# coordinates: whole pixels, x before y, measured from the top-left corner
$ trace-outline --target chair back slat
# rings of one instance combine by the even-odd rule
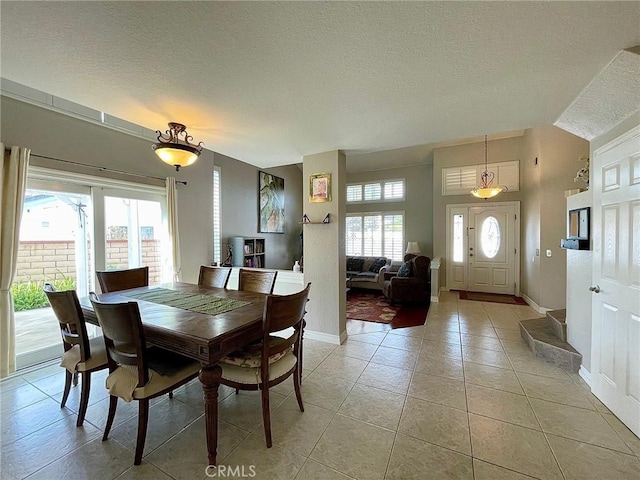
[[[231,272],[232,268],[204,266],[203,264],[200,269],[198,285],[203,286],[221,288],[226,288]]]
[[[293,335],[287,339],[290,340],[289,345],[295,344],[298,338],[299,333],[306,311],[305,309],[311,285],[309,282],[306,288],[300,292],[290,295],[271,295],[267,297],[263,317],[263,328],[264,336],[263,341],[268,342],[269,334],[293,327],[295,331]],[[272,349],[268,354],[277,353],[279,349]],[[278,347],[283,346],[280,343]],[[285,348],[280,349],[282,352]]]
[[[86,361],[91,355],[90,346],[84,315],[81,309],[76,292],[74,290],[58,291],[49,283],[44,284],[44,292],[58,321],[64,349],[66,351],[70,349],[75,345],[79,345],[80,349],[80,357],[82,362]]]
[[[145,348],[146,342],[138,305],[136,302],[113,303],[104,303],[99,301],[96,294],[91,293],[91,301],[104,336],[110,370],[114,371],[118,364],[138,366],[139,385],[145,385],[148,381],[147,361],[145,355]]]
[[[96,272],[100,287],[102,292],[105,293],[118,291],[145,286],[149,286],[149,266],[124,270],[102,271]]]
[[[239,271],[239,277],[238,290],[257,293],[272,294],[274,288],[277,275],[277,271],[258,270],[241,268]]]

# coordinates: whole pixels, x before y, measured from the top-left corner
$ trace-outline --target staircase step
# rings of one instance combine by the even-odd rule
[[[548,324],[554,332],[557,337],[565,343],[567,339],[566,312],[566,309],[559,310],[548,311],[546,314],[546,319]]]
[[[546,318],[536,318],[538,319],[524,320],[519,322],[521,335],[535,355],[564,369],[575,373],[579,370],[582,360],[582,355],[574,349],[571,345],[557,337],[554,330],[549,325]]]

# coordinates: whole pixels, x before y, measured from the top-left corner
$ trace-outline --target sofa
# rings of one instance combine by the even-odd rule
[[[388,279],[382,280],[382,291],[388,301],[392,304],[399,302],[414,302],[425,303],[430,300],[430,295],[431,285],[430,258],[425,256],[419,255],[407,254],[404,258],[405,262],[394,275],[383,271],[383,276],[389,275]]]
[[[360,288],[374,290],[382,290],[382,285],[379,273],[382,268],[391,264],[391,260],[384,257],[374,257],[346,256],[347,264],[346,268],[347,284],[348,288]]]

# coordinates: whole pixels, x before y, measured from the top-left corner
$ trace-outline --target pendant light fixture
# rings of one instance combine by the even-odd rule
[[[486,199],[494,197],[503,192],[508,191],[507,187],[498,185],[492,186],[495,176],[494,172],[488,172],[488,158],[487,151],[488,147],[487,138],[487,134],[484,137],[484,169],[481,175],[481,180],[480,184],[472,189],[470,193],[479,198]]]
[[[194,138],[187,133],[185,125],[174,122],[168,123],[169,129],[163,135],[160,130],[157,131],[158,137],[157,136],[158,143],[153,144],[152,147],[160,159],[166,163],[175,167],[177,172],[182,167],[193,164],[199,156],[202,150],[203,141],[196,144],[190,143]]]

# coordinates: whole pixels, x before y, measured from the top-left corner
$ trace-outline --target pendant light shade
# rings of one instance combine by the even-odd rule
[[[158,143],[153,144],[152,147],[160,159],[166,163],[175,167],[177,172],[182,167],[193,164],[199,156],[202,150],[202,141],[197,144],[190,143],[194,138],[187,133],[185,125],[171,121],[168,125],[169,129],[163,134],[158,129]]]
[[[487,135],[484,136],[484,169],[481,175],[481,180],[480,184],[472,189],[470,193],[474,195],[475,197],[485,199],[491,198],[496,196],[500,193],[504,192],[508,190],[506,186],[492,185],[495,178],[494,172],[488,172],[488,160],[487,149],[488,151]]]

